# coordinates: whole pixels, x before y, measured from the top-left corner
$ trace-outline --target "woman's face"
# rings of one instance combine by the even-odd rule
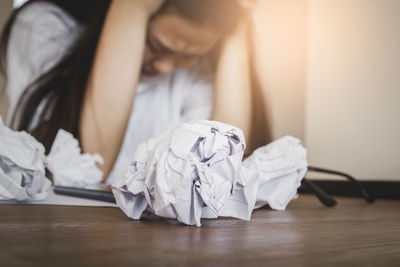
[[[179,14],[175,7],[170,7],[155,15],[149,24],[146,43],[146,47],[142,67],[142,74],[149,76],[160,74],[168,74],[175,69],[180,68],[187,68],[197,63],[201,57],[205,55],[217,42],[219,38],[219,34],[209,26],[196,24]]]

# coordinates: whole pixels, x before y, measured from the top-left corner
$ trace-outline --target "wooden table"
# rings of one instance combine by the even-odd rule
[[[304,195],[290,204],[287,211],[272,211],[266,208],[254,212],[252,220],[248,222],[232,219],[204,220],[201,228],[169,223],[162,219],[154,217],[150,219],[138,221],[130,220],[118,208],[75,207],[32,205],[0,205],[0,266],[153,266],[157,265],[168,266],[292,266],[400,266],[400,201],[390,200],[379,200],[371,205],[358,198],[337,198],[339,203],[336,208],[324,208],[313,195]]]

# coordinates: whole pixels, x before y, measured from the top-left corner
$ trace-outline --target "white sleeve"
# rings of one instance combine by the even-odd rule
[[[14,22],[11,32],[7,50],[7,79],[6,90],[10,104],[8,112],[8,122],[20,97],[26,87],[42,74],[46,72],[59,61],[74,40],[71,33],[76,31],[77,27],[75,21],[54,4],[44,3],[34,3],[21,10]]]
[[[209,71],[205,71],[203,66],[200,68],[196,68],[190,71],[188,78],[185,84],[185,89],[186,95],[184,99],[182,111],[182,122],[187,122],[194,119],[210,119],[212,111],[213,103],[213,90],[214,88],[212,76]]]

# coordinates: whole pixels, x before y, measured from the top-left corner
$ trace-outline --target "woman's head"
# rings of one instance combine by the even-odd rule
[[[146,41],[146,48],[143,63],[142,72],[144,75],[167,74],[177,68],[186,68],[195,64],[213,48],[223,36],[229,33],[236,25],[242,13],[238,1],[228,0],[167,0],[160,10],[152,18],[149,23]]]
[[[1,63],[5,62],[8,42],[14,21],[21,9],[28,8],[31,3],[40,1],[54,3],[64,10],[84,26],[84,32],[72,47],[56,65],[29,84],[20,99],[12,118],[12,128],[19,130],[28,130],[49,149],[59,128],[62,128],[74,134],[75,137],[80,138],[79,121],[86,87],[92,66],[99,37],[110,2],[110,0],[32,0],[19,9],[14,11],[2,33],[0,45]],[[150,74],[161,73],[167,73],[176,68],[187,67],[196,63],[200,57],[204,56],[221,38],[225,34],[233,29],[240,15],[240,9],[236,0],[167,0],[161,9],[152,17],[148,27],[146,55],[143,62],[143,71]],[[37,116],[37,125],[34,129],[30,129],[31,122]],[[47,99],[44,108],[38,108],[41,104],[43,99]]]

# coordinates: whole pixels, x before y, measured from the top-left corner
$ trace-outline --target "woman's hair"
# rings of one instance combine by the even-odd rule
[[[83,26],[84,31],[64,56],[49,70],[30,83],[22,94],[12,116],[11,127],[16,130],[28,130],[34,117],[38,116],[38,122],[34,129],[31,129],[31,134],[44,144],[47,152],[51,146],[57,132],[61,128],[71,132],[76,138],[80,139],[80,132],[79,128],[81,111],[86,87],[94,59],[97,45],[103,25],[111,0],[31,0],[13,12],[7,21],[0,40],[0,49],[1,71],[7,78],[6,57],[8,44],[13,24],[21,10],[28,8],[33,2],[50,2],[55,4],[72,16],[77,22]],[[198,23],[208,23],[219,29],[221,33],[226,33],[234,28],[240,14],[240,6],[233,4],[237,1],[227,0],[167,0],[161,8],[165,8],[169,5],[174,5],[183,16]],[[46,99],[43,109],[38,106]]]
[[[94,58],[97,44],[101,30],[110,2],[110,0],[87,0],[83,1],[73,0],[54,0],[48,1],[40,0],[43,2],[51,2],[60,7],[78,21],[85,28],[84,32],[63,57],[49,70],[30,83],[25,89],[20,98],[11,119],[11,127],[16,130],[28,130],[34,117],[38,116],[38,123],[31,131],[32,135],[42,142],[48,151],[52,144],[58,129],[62,128],[72,133],[75,137],[79,138],[79,126],[80,116],[86,85]],[[12,13],[3,31],[0,43],[0,49],[2,72],[7,75],[6,62],[7,48],[13,24],[21,10],[27,8],[38,0],[31,0]],[[39,110],[39,106],[44,98],[46,98],[44,109]]]

